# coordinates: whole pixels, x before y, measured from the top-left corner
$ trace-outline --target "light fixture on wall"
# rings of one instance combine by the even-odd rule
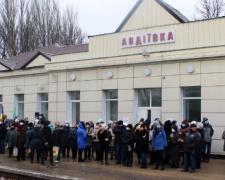
[[[19,91],[20,90],[18,85],[15,86],[15,91]]]
[[[148,58],[149,54],[144,47],[142,50],[142,54],[145,58],[146,55]]]
[[[194,68],[192,65],[188,65],[186,69],[188,73],[193,73],[195,69]]]
[[[72,81],[76,80],[76,75],[75,74],[71,74],[70,77],[70,78]]]
[[[113,76],[113,72],[109,71],[108,71],[106,75],[108,79],[109,78],[112,78]]]
[[[147,67],[144,71],[144,73],[146,76],[150,76],[151,72],[152,71],[148,68]]]
[[[43,90],[44,88],[41,83],[40,85],[39,83],[38,88],[39,90]]]

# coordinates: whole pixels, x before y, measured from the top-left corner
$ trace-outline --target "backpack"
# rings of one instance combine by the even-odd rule
[[[211,132],[211,128],[207,128],[209,127],[205,128],[204,129],[204,137],[203,141],[206,143],[210,143],[212,141]]]

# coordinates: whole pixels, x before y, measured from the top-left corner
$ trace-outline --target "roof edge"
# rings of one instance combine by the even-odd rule
[[[168,12],[181,23],[189,22],[188,21],[189,20],[185,17],[187,20],[187,21],[186,21],[180,17],[175,13],[166,5],[165,6],[165,2],[161,0],[154,0],[160,5]],[[178,10],[175,11],[177,11],[183,16],[185,15],[181,14]],[[170,6],[169,3],[168,5]],[[171,7],[174,9],[172,6]]]
[[[7,66],[3,63],[0,61],[0,65],[1,65],[8,69],[8,70],[12,71],[12,69],[11,68]]]
[[[115,33],[122,31],[121,30],[127,22],[131,17],[133,14],[137,9],[143,1],[144,0],[138,0],[137,2],[128,14],[124,19],[117,29],[116,29]]]

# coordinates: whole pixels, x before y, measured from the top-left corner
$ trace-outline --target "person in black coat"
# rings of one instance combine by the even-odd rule
[[[136,131],[136,138],[138,146],[138,151],[141,155],[141,160],[142,164],[141,168],[147,168],[146,155],[147,150],[148,152],[148,144],[149,138],[149,134],[146,127],[142,124],[139,129],[140,130]]]
[[[123,149],[124,153],[125,151],[126,161],[125,166],[132,167],[133,161],[134,144],[136,140],[136,138],[134,130],[132,125],[130,124],[128,124],[126,128],[126,133],[125,131],[122,137]]]
[[[38,124],[35,124],[33,129],[30,133],[28,139],[29,137],[29,140],[31,152],[30,162],[33,163],[34,155],[34,154],[36,150],[37,158],[37,163],[39,163],[40,155],[41,138],[40,129]]]
[[[191,168],[190,173],[194,173],[196,168],[196,155],[199,144],[201,140],[201,136],[197,130],[196,122],[194,121],[192,121],[190,126],[190,130],[187,132],[184,141],[184,170],[183,168],[182,172],[188,172],[189,170],[189,162],[191,159]]]
[[[126,127],[127,126],[123,125],[123,121],[121,120],[120,120],[116,123],[118,124],[113,127],[113,132],[115,135],[115,140],[114,138],[115,143],[116,153],[117,159],[116,164],[121,164],[121,159],[123,164],[124,162],[125,164],[125,155],[123,151],[122,153],[122,144],[121,140],[122,134],[126,131]]]
[[[62,149],[62,141],[63,131],[63,127],[62,125],[61,127],[59,122],[56,122],[55,125],[55,129],[53,131],[53,136],[52,134],[53,138],[53,146],[55,146],[59,147],[58,157],[57,157],[55,162],[58,162],[56,163],[60,162],[60,153]]]
[[[196,169],[200,169],[201,167],[201,163],[202,151],[204,136],[203,124],[201,123],[200,122],[197,126],[197,129],[201,136],[201,141],[200,141],[197,149],[196,158]]]
[[[111,134],[110,133],[107,129],[106,125],[103,124],[101,125],[102,127],[100,131],[98,131],[98,137],[100,145],[100,153],[101,165],[103,165],[103,158],[105,154],[105,165],[109,165],[108,162],[108,155],[109,145],[112,138]]]
[[[4,154],[5,150],[4,142],[6,134],[7,134],[7,127],[3,120],[0,120],[0,154]]]
[[[66,156],[66,151],[67,153],[67,157],[70,157],[69,154],[70,149],[69,144],[69,139],[68,139],[70,131],[70,127],[69,122],[66,122],[65,126],[63,128],[62,143],[63,152],[63,156],[61,157],[65,158]]]
[[[176,125],[173,125],[171,128],[171,132],[168,138],[169,159],[172,163],[171,168],[177,168],[179,167],[180,153],[181,136],[180,131],[179,133],[178,129]]]
[[[73,124],[71,130],[70,128],[70,133],[68,138],[69,140],[69,144],[72,151],[72,159],[76,159],[77,155],[77,125],[75,124]]]
[[[41,167],[46,167],[45,163],[44,162],[45,153],[46,155],[48,151],[49,152],[50,160],[50,165],[51,167],[55,167],[56,166],[53,162],[53,142],[51,129],[48,125],[50,124],[50,121],[46,120],[45,119],[42,129],[40,130],[41,138]]]

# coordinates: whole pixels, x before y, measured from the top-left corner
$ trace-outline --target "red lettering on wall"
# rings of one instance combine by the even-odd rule
[[[122,41],[122,46],[126,46],[127,45],[127,41],[126,38],[123,38]]]
[[[141,37],[139,36],[137,36],[136,41],[136,45],[142,45]]]
[[[153,42],[157,42],[158,40],[158,34],[153,34]]]
[[[160,33],[160,41],[165,41],[165,33]]]
[[[147,36],[143,35],[143,43],[146,43],[146,37]]]
[[[168,34],[168,40],[174,40],[173,34],[174,33],[170,32]]]
[[[129,45],[133,45],[133,37],[130,37],[129,40]]]
[[[148,43],[152,42],[151,41],[151,34],[147,34],[148,38]]]

